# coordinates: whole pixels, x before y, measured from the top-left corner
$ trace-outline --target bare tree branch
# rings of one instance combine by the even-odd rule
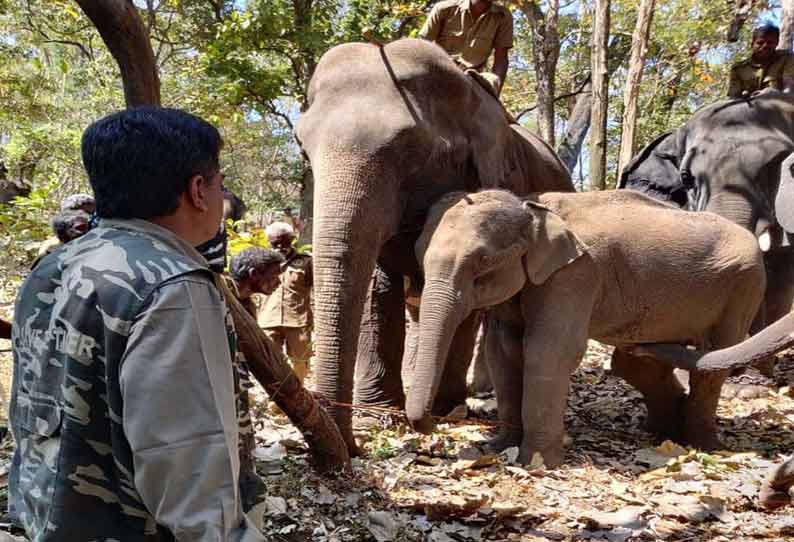
[[[580,85],[577,90],[569,93],[558,96],[553,99],[554,103],[583,93],[586,86],[590,83],[592,75],[588,74],[584,81]],[[515,119],[518,120],[524,115],[536,109],[540,104],[534,104],[515,115]]]

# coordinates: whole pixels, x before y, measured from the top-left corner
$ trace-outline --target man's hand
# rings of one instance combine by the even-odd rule
[[[493,72],[498,78],[498,88],[495,89],[498,96],[501,92],[506,78],[509,64],[508,55],[508,48],[494,48],[494,59]]]

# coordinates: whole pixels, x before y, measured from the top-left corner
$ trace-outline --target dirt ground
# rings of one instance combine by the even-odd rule
[[[794,399],[786,383],[794,382],[794,357],[782,356],[777,367],[779,387],[760,399],[722,399],[719,409],[719,427],[725,450],[707,455],[670,442],[658,443],[642,429],[646,412],[636,391],[608,372],[610,349],[593,341],[584,362],[574,376],[566,422],[568,447],[564,466],[549,470],[539,463],[527,466],[515,465],[516,448],[496,456],[484,454],[477,442],[486,437],[496,412],[493,395],[468,399],[469,420],[440,425],[434,436],[412,434],[399,418],[383,415],[379,426],[359,435],[366,456],[354,459],[354,472],[349,477],[321,478],[310,469],[302,436],[285,418],[270,412],[266,395],[260,388],[254,389],[257,469],[267,483],[268,495],[260,507],[266,539],[277,541],[425,541],[436,542],[604,540],[614,542],[641,540],[689,541],[788,540],[794,538],[792,507],[768,514],[757,507],[757,489],[769,467],[794,449]],[[7,470],[14,443],[7,437],[0,447],[0,502],[6,499]],[[0,353],[0,382],[5,418],[10,384],[10,354]],[[10,292],[5,288],[0,299],[0,313],[10,317]],[[0,340],[0,351],[11,346]]]

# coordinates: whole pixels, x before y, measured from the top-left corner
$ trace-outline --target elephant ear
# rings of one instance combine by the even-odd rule
[[[794,233],[794,153],[791,153],[781,164],[781,170],[780,181],[775,199],[775,210],[777,221],[787,232]]]
[[[573,232],[568,229],[564,220],[545,206],[527,200],[524,205],[533,216],[530,247],[523,259],[525,271],[529,280],[536,285],[542,284],[553,274],[560,269],[573,262],[586,253],[588,248]]]

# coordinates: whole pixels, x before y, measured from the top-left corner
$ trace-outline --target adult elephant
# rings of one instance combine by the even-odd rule
[[[680,129],[662,135],[648,145],[626,166],[619,181],[619,188],[632,188],[693,211],[711,211],[737,223],[755,234],[765,254],[768,282],[764,302],[754,325],[755,331],[786,314],[791,308],[794,297],[794,250],[790,245],[789,236],[794,230],[794,211],[786,202],[794,203],[794,188],[785,194],[778,190],[783,160],[794,151],[794,97],[777,93],[766,93],[751,99],[724,100],[700,109]]]
[[[500,186],[521,195],[535,191],[573,191],[568,171],[545,142],[518,126],[509,124],[502,106],[470,77],[460,70],[440,47],[422,40],[404,39],[381,46],[359,43],[340,45],[328,51],[319,62],[308,88],[309,107],[298,122],[297,133],[315,175],[313,250],[314,260],[315,310],[316,390],[331,400],[330,409],[353,455],[357,452],[351,425],[351,411],[343,405],[352,401],[354,368],[356,373],[355,403],[403,406],[400,370],[404,338],[404,275],[420,280],[413,247],[430,206],[441,196],[451,191]],[[472,345],[473,323],[455,340],[462,345]]]

